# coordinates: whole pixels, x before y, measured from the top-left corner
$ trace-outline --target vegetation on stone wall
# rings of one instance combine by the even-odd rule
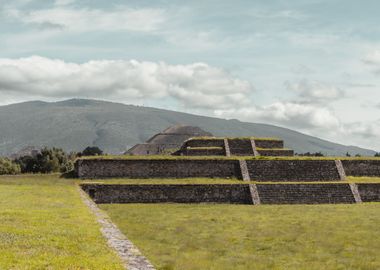
[[[19,164],[16,163],[6,158],[0,158],[0,175],[10,175],[17,174],[21,172],[21,168],[20,168]]]
[[[93,146],[89,146],[85,148],[82,152],[78,153],[77,157],[86,156],[98,156],[103,154],[103,152],[99,147]]]

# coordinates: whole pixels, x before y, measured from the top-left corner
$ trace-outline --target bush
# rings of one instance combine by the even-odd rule
[[[103,151],[99,148],[95,146],[91,147],[90,146],[86,148],[83,151],[77,155],[80,156],[91,156],[102,155],[103,153]]]
[[[297,154],[299,156],[316,157],[323,157],[324,155],[323,153],[319,152],[312,153],[308,152],[305,153]]]
[[[20,166],[16,163],[6,158],[0,158],[0,175],[10,174],[15,175],[13,174],[18,174],[22,171],[21,170]]]
[[[17,159],[16,163],[20,165],[22,173],[45,173],[60,172],[64,173],[73,170],[73,160],[69,158],[69,157],[62,149],[56,148],[43,148],[39,154],[34,157],[30,156],[24,156]]]

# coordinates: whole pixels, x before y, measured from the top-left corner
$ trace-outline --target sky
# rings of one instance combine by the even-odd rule
[[[245,0],[196,0],[192,1],[158,0],[151,1],[91,0],[7,0],[0,0],[0,105],[33,100],[56,101],[71,98],[92,98],[160,108],[229,119],[277,125],[336,142],[369,148],[380,151],[380,26],[380,0],[359,1],[355,0],[275,0],[267,1]]]

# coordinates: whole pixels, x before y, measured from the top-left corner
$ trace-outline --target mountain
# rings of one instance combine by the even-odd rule
[[[217,136],[243,136],[276,137],[284,139],[286,147],[293,148],[297,153],[312,152],[320,152],[330,155],[343,155],[347,153],[373,156],[375,152],[357,147],[338,144],[300,133],[292,130],[271,125],[241,122],[237,120],[228,120],[182,113],[173,111],[94,100],[78,99],[73,99],[64,101],[51,103],[36,101],[0,106],[0,155],[9,155],[29,146],[37,147],[48,146],[61,147],[67,151],[80,151],[89,146],[95,145],[109,153],[121,153],[138,143],[144,142],[153,135],[172,125],[179,124],[197,126]]]

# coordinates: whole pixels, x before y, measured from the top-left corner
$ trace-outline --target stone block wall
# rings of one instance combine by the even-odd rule
[[[221,203],[244,204],[252,204],[252,200],[249,189],[249,186],[244,184],[220,185],[94,185],[82,184],[81,187],[96,203],[178,203]]]
[[[294,151],[292,150],[284,150],[266,149],[257,149],[258,152],[260,156],[294,156]]]
[[[270,149],[277,148],[284,148],[284,144],[283,140],[278,140],[260,139],[255,139],[255,143],[257,148],[266,148]]]
[[[228,143],[230,150],[231,155],[242,156],[250,156],[254,155],[253,149],[252,147],[251,140],[249,139],[240,139],[236,138],[238,139],[228,139]]]
[[[190,139],[184,143],[183,148],[190,147],[224,147],[224,140],[222,139]]]
[[[124,159],[79,159],[76,163],[76,173],[79,178],[132,178],[182,178],[199,177],[222,178],[242,178],[239,160],[208,159]],[[332,180],[339,181],[340,177],[334,160],[246,160],[249,174],[251,180],[262,181],[328,181]]]
[[[225,151],[224,148],[215,148],[209,147],[207,148],[187,148],[184,150],[183,151],[184,155],[189,156],[223,156],[225,155]]]
[[[380,183],[360,183],[362,184],[357,184],[359,193],[362,201],[365,202],[380,202]]]
[[[264,204],[319,204],[328,203],[332,204],[341,203],[355,203],[355,200],[351,190],[348,184],[256,184],[261,203]]]
[[[340,177],[334,160],[247,160],[247,165],[250,177],[251,180],[262,181],[331,181],[339,181]]]
[[[357,159],[359,160],[342,160],[342,163],[346,173],[346,175],[359,177],[362,176],[376,177],[380,177],[380,160],[361,160]]]
[[[144,159],[79,159],[76,163],[76,173],[79,178],[115,178],[119,177],[134,178],[180,178],[199,177],[222,178],[241,178],[241,173],[238,160],[193,160],[189,159],[185,160],[177,159],[150,159],[152,160]]]
[[[208,185],[204,184],[190,185],[168,184],[162,185],[125,185],[103,184],[82,184],[81,187],[96,203],[221,203],[244,204],[253,204],[252,198],[248,184],[214,184]],[[256,184],[257,195],[261,204],[318,204],[355,203],[355,199],[349,184],[345,183],[339,184],[334,183],[326,184],[317,184]],[[380,202],[380,183],[373,184],[357,184],[360,195],[363,202]]]

